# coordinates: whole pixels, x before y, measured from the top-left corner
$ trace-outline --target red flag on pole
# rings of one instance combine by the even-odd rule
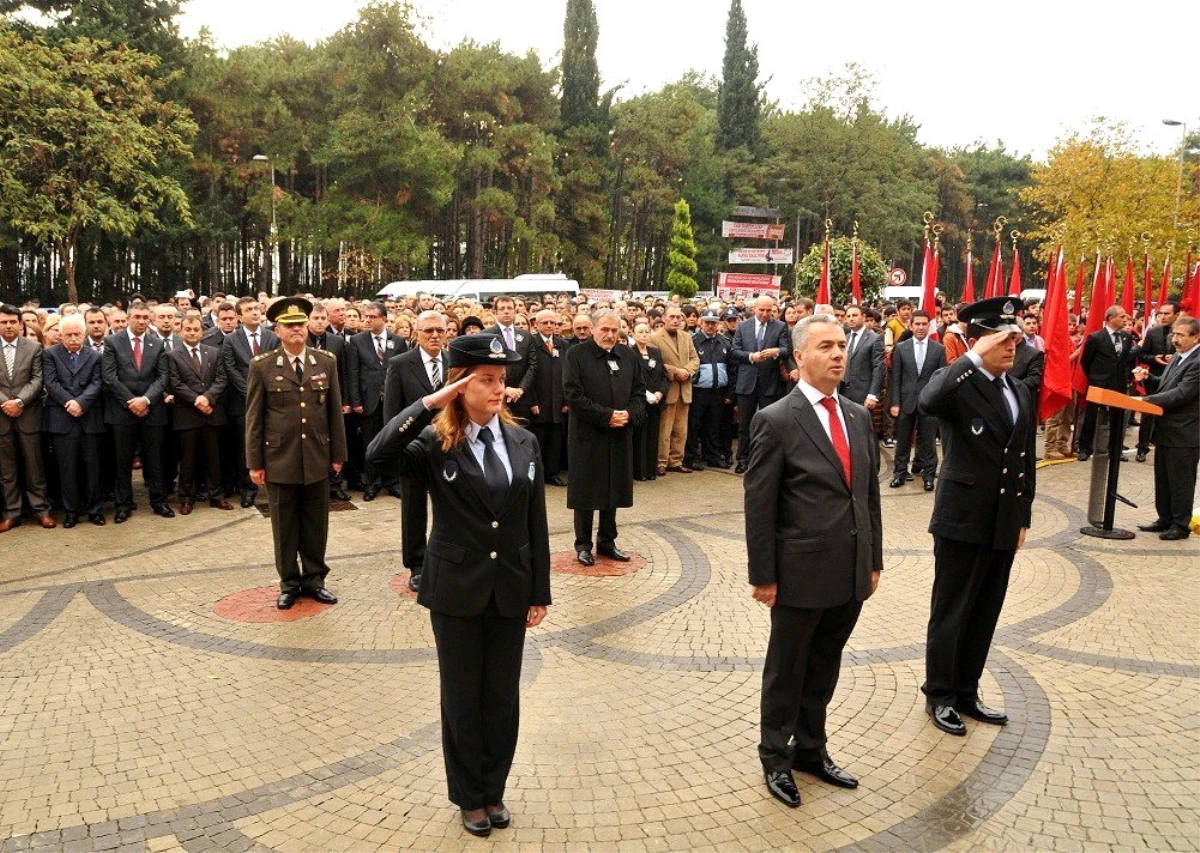
[[[999,238],[997,237],[986,280],[984,287],[984,299],[992,298],[998,294],[995,289],[995,283],[998,279],[998,267],[1000,263],[1000,256],[1001,244]]]
[[[1104,303],[1105,295],[1104,291],[1106,278],[1103,261],[1098,248],[1097,253],[1086,323],[1084,334],[1085,338],[1100,328],[1103,324],[1103,316],[1107,306]],[[1075,361],[1072,377],[1074,389],[1082,395],[1086,395],[1088,386],[1088,378],[1079,361]]]
[[[1135,294],[1136,284],[1132,257],[1127,258],[1127,265],[1125,279],[1122,289],[1120,302],[1126,313],[1132,316],[1135,309]]]
[[[1042,332],[1045,342],[1045,365],[1039,403],[1039,420],[1047,420],[1071,401],[1073,392],[1071,363],[1072,343],[1069,335],[1066,290],[1065,266],[1062,247],[1060,245],[1053,273],[1048,276],[1046,301],[1044,306]]]
[[[1009,284],[1007,295],[1015,297],[1020,295],[1022,288],[1019,255],[1014,245],[1013,269]]]
[[[1148,251],[1146,251],[1144,255],[1143,286],[1144,300],[1144,310],[1148,315],[1153,309],[1153,305],[1152,301],[1153,297],[1153,288],[1152,273]]]
[[[967,303],[972,303],[975,301],[973,267],[973,258],[971,248],[968,248],[966,260],[966,280],[961,295],[961,301]]]
[[[924,244],[922,275],[922,284],[923,292],[921,304],[921,309],[932,317],[936,310],[935,291],[935,279],[936,275],[934,263],[934,257],[929,240],[925,239]]]
[[[1078,318],[1081,312],[1082,302],[1082,296],[1085,284],[1085,258],[1081,257],[1079,264],[1073,299],[1073,305],[1071,313]]]
[[[830,269],[831,264],[830,247],[830,241],[827,233],[825,243],[824,254],[821,275],[816,302],[819,304],[827,305],[832,303],[831,292]]]
[[[1161,307],[1168,300],[1171,275],[1171,264],[1169,255],[1165,261],[1164,266],[1157,303],[1157,307]]]
[[[859,305],[862,303],[860,270],[857,252],[857,240],[853,240],[853,244],[851,282],[852,300],[852,304]]]
[[[1192,317],[1200,316],[1200,263],[1197,263],[1185,286],[1180,308]]]

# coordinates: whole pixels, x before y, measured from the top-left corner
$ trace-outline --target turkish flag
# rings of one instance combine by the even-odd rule
[[[972,303],[975,301],[972,251],[969,248],[966,259],[966,280],[961,295],[961,301],[967,303]]]
[[[830,270],[831,261],[830,250],[830,241],[826,239],[821,275],[816,302],[819,304],[827,305],[832,303],[831,293]]]
[[[1148,315],[1153,309],[1153,305],[1152,300],[1153,296],[1152,292],[1153,286],[1152,273],[1148,251],[1144,255],[1143,285],[1144,301],[1144,309]]]
[[[997,285],[1002,276],[1001,265],[1001,244],[999,239],[997,238],[989,267],[988,274],[984,289],[984,298],[987,299],[1000,295]]]
[[[1193,318],[1200,315],[1200,263],[1197,263],[1185,286],[1180,308]]]
[[[1106,297],[1105,291],[1106,275],[1103,261],[1098,249],[1096,261],[1084,335],[1085,339],[1100,328],[1103,324],[1103,316],[1107,305],[1104,301]],[[1072,374],[1073,386],[1080,394],[1086,395],[1088,386],[1087,376],[1079,361],[1076,361]]]
[[[1014,248],[1013,269],[1009,284],[1008,295],[1015,297],[1020,295],[1022,288],[1019,254]]]
[[[1121,295],[1121,304],[1126,313],[1132,316],[1135,309],[1135,294],[1136,284],[1134,274],[1134,268],[1132,259],[1130,256],[1127,260],[1126,273]]]
[[[1169,256],[1165,262],[1161,280],[1159,294],[1157,302],[1157,307],[1161,307],[1168,300],[1170,279],[1171,279],[1171,264]]]
[[[935,288],[936,284],[936,270],[934,256],[930,243],[926,238],[924,245],[922,275],[922,283],[923,291],[921,309],[933,317],[936,312]]]
[[[1069,335],[1066,290],[1065,268],[1062,249],[1060,245],[1054,271],[1047,280],[1048,288],[1043,313],[1042,333],[1045,341],[1045,363],[1039,403],[1039,419],[1043,421],[1054,415],[1071,401],[1073,390],[1071,359],[1073,346]]]
[[[1079,265],[1073,299],[1072,313],[1078,318],[1081,312],[1082,302],[1082,295],[1085,284],[1085,260],[1082,256]]]
[[[857,241],[854,241],[852,249],[852,265],[851,282],[852,304],[857,305],[861,305],[862,301],[861,292],[861,280],[859,263],[857,253]]]

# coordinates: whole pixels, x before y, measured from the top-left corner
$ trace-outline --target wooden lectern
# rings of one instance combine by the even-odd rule
[[[1125,411],[1135,411],[1147,415],[1162,415],[1161,407],[1112,390],[1090,386],[1086,398],[1089,404],[1107,407],[1110,413],[1109,430],[1108,469],[1105,493],[1103,521],[1100,527],[1088,526],[1081,529],[1080,533],[1101,538],[1126,540],[1135,538],[1134,532],[1113,528],[1123,442]]]

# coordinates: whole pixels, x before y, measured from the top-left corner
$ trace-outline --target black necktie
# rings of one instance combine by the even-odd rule
[[[298,383],[303,384],[303,376],[304,372],[300,357],[298,357],[294,359],[294,368]]]
[[[493,446],[494,437],[489,427],[484,427],[479,430],[478,438],[484,445],[484,472],[489,494],[489,501],[494,514],[499,515],[503,508],[507,495],[509,485],[506,473]]]
[[[73,371],[77,364],[77,352],[70,352],[70,365]]]
[[[759,323],[756,335],[756,340],[759,351],[761,351],[764,347],[765,324]]]
[[[1006,421],[1009,427],[1014,426],[1014,420],[1005,392],[1007,385],[1003,376],[998,376],[992,381],[1001,396],[1002,406]]]

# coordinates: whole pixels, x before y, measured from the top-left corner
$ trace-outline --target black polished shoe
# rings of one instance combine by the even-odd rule
[[[1170,529],[1171,525],[1160,521],[1155,521],[1154,523],[1146,525],[1138,525],[1137,529],[1140,531],[1150,533],[1161,533]]]
[[[745,474],[748,468],[748,464],[744,462],[738,462],[735,469],[735,474]]]
[[[277,599],[277,609],[284,610],[292,608],[297,599],[297,595],[295,593],[287,592],[281,592]]]
[[[903,474],[896,474],[889,484],[890,488],[899,488],[905,485],[906,480]]]
[[[609,547],[598,547],[596,553],[603,557],[620,562],[629,562],[631,558],[615,546]]]
[[[485,807],[488,819],[492,828],[497,829],[503,829],[508,827],[511,822],[511,813],[502,803],[498,806],[489,806]]]
[[[577,552],[577,561],[584,566],[595,566],[595,560],[591,551],[586,549]]]
[[[463,828],[471,834],[478,837],[486,837],[490,834],[492,825],[485,810],[483,819],[473,821],[468,816],[466,809],[460,809]]]
[[[977,699],[969,701],[960,701],[955,704],[955,709],[961,714],[972,718],[980,722],[998,725],[1005,725],[1008,721],[1007,715],[1003,712],[989,708]]]
[[[1082,450],[1078,452],[1077,457],[1078,461],[1085,462],[1089,459],[1091,455],[1091,451],[1084,451]]]
[[[344,502],[348,502],[352,499],[347,492],[340,488],[333,488],[330,492],[330,497],[334,500]]]
[[[1147,459],[1147,452],[1139,450],[1135,456],[1135,461],[1139,463],[1144,463]]]
[[[903,475],[905,482],[911,482],[915,479],[914,474],[910,471],[904,471]]]
[[[66,513],[64,516],[63,525],[64,529],[70,529],[75,527],[78,521],[78,515],[71,513]]]
[[[119,509],[115,512],[114,519],[114,524],[121,524],[127,521],[131,517],[132,513],[130,510],[124,509]]]
[[[930,492],[934,491],[935,486],[934,479],[929,478],[924,479],[923,487],[925,492]]]
[[[370,502],[374,500],[379,493],[379,489],[374,487],[367,487],[363,493],[363,502]]]
[[[801,804],[800,794],[790,773],[784,772],[766,773],[766,784],[771,795],[789,807],[796,808]]]
[[[334,595],[324,588],[320,588],[306,594],[320,603],[330,605],[337,604],[338,600]]]
[[[88,518],[91,523],[96,526],[105,526],[106,522],[104,515],[100,512],[89,514]]]
[[[937,728],[951,735],[966,736],[966,728],[959,713],[951,705],[934,705],[926,703],[926,712],[931,718]]]
[[[254,506],[255,499],[256,495],[252,493],[243,493],[240,504],[242,508],[250,508]]]
[[[156,505],[152,505],[152,510],[155,515],[165,518],[175,518],[175,513],[171,508],[165,504],[158,504]]]
[[[546,484],[558,487],[565,487],[568,483],[556,474],[546,479]]]
[[[1191,532],[1187,529],[1175,526],[1164,532],[1159,534],[1159,539],[1166,541],[1175,541],[1188,539]]]
[[[415,592],[419,592],[421,581],[421,573],[411,573],[407,584],[409,589]]]
[[[386,493],[390,496],[402,501],[402,494],[401,490],[399,486],[393,486],[386,489]]]
[[[809,762],[798,763],[793,766],[795,770],[812,775],[834,786],[851,789],[858,787],[859,783],[856,777],[841,768],[828,757],[822,759]]]
[[[711,461],[705,464],[709,467],[715,469],[722,470],[726,470],[731,466],[723,460],[715,461],[716,462]]]

